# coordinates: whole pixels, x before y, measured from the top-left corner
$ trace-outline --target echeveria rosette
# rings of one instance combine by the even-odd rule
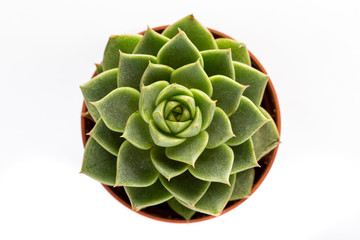
[[[89,134],[90,138],[86,144],[82,172],[107,185],[124,187],[132,206],[136,210],[166,202],[176,212],[188,220],[196,211],[212,215],[219,215],[229,201],[249,197],[255,174],[254,167],[258,167],[258,160],[276,146],[279,141],[278,131],[270,116],[260,105],[268,77],[251,66],[250,58],[245,45],[230,39],[215,39],[209,31],[190,15],[180,20],[167,28],[160,34],[148,28],[144,36],[138,35],[111,36],[105,50],[102,64],[97,65],[98,75],[81,87],[88,110],[96,124]]]

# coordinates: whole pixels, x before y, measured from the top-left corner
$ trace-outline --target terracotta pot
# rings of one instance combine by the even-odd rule
[[[198,222],[215,218],[212,216],[196,212],[190,221],[183,220],[185,219],[176,213],[165,203],[159,205],[148,207],[137,212],[138,213],[144,216],[157,220],[174,223],[189,223]],[[276,93],[273,85],[270,79],[269,80],[265,90],[261,106],[264,107],[274,120],[279,132],[281,131],[281,122],[279,105]],[[278,146],[259,161],[261,168],[255,168],[255,179],[251,194],[255,192],[264,180],[270,170],[275,158],[278,148]],[[131,210],[131,205],[123,187],[115,187],[104,185],[102,186],[117,200]],[[86,113],[87,109],[84,101],[83,104],[81,118],[81,125],[83,144],[86,144],[88,137],[86,134],[93,128],[94,124],[90,116],[90,119]],[[241,199],[236,201],[230,201],[226,206],[221,215],[227,213],[242,203],[247,199]],[[267,72],[254,55],[249,50],[252,66],[253,67],[266,74]],[[234,39],[218,31],[209,28],[215,38],[225,38]],[[160,33],[168,26],[161,26],[152,29]],[[96,71],[93,76],[93,77],[97,75]],[[139,34],[144,34],[145,30]]]

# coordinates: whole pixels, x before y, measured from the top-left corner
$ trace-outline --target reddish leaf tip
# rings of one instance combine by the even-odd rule
[[[178,27],[179,35],[184,35],[185,34],[184,31],[183,31],[179,28]]]

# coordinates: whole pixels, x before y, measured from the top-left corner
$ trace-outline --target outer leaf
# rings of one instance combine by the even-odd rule
[[[190,173],[197,178],[202,180],[214,182],[219,182],[229,184],[229,178],[233,164],[234,156],[232,149],[224,144],[214,149],[205,149],[197,160],[194,167],[189,168]]]
[[[154,63],[158,62],[157,61],[156,57],[150,55],[134,54],[129,54],[121,53],[120,56],[118,71],[118,87],[131,87],[135,89],[139,90],[140,82],[142,76],[149,64],[149,61]]]
[[[100,115],[95,106],[94,106],[90,103],[93,102],[100,100],[113,90],[117,88],[117,69],[113,69],[108,71],[107,71],[100,74],[91,79],[90,81],[80,87],[84,97],[86,105],[88,109],[90,114],[95,121],[99,121]]]
[[[155,103],[156,106],[160,104],[162,101],[167,100],[177,95],[186,95],[192,97],[193,97],[193,94],[190,90],[183,86],[175,83],[173,84],[171,84],[165,88],[159,93]]]
[[[230,185],[231,186],[220,183],[213,182],[203,197],[199,200],[194,209],[197,211],[216,216],[220,215],[229,200],[234,188],[236,176],[235,175],[231,175],[229,181]]]
[[[172,147],[168,147],[165,152],[167,157],[171,159],[189,164],[194,166],[195,162],[204,150],[206,146],[209,137],[206,131],[202,131],[197,135],[193,137],[189,138],[183,143],[179,145]]]
[[[271,117],[270,114],[266,112],[266,110],[260,107],[260,111],[264,114],[264,116],[271,120],[263,125],[252,137],[253,142],[254,144],[254,148],[257,161],[258,161],[264,156],[272,150],[279,144],[280,140],[279,132],[278,131],[274,121]]]
[[[128,120],[123,134],[122,137],[126,138],[129,142],[138,148],[146,150],[151,148],[154,143],[150,134],[149,128],[147,123],[141,117],[139,112],[135,112],[130,116]]]
[[[192,94],[193,94],[196,105],[200,108],[200,111],[202,115],[202,125],[201,130],[203,130],[207,129],[211,122],[213,118],[216,106],[215,101],[211,100],[211,99],[208,95],[201,91],[196,89],[191,89]]]
[[[251,138],[250,139],[241,144],[237,146],[232,147],[232,149],[234,153],[234,162],[232,167],[231,174],[232,174],[243,171],[247,169],[259,166],[256,160],[255,154],[252,141]]]
[[[214,116],[210,125],[207,129],[207,131],[209,134],[209,140],[207,144],[207,148],[214,148],[219,146],[234,136],[232,129],[232,127],[229,119],[224,111],[220,108],[216,107]]]
[[[166,178],[170,181],[170,179],[181,174],[187,170],[188,169],[188,165],[187,164],[172,160],[168,158],[165,154],[165,148],[154,146],[151,150],[151,157],[153,164],[158,171]]]
[[[131,204],[135,211],[138,211],[146,207],[156,205],[164,202],[174,197],[163,187],[159,179],[155,183],[147,187],[125,187],[125,190],[130,200]]]
[[[212,98],[217,101],[216,104],[219,107],[229,116],[235,112],[239,106],[241,97],[244,91],[247,87],[240,84],[229,78],[225,76],[219,75],[215,75],[210,78],[211,83],[213,87],[214,91]]]
[[[184,138],[180,138],[172,136],[162,132],[162,131],[157,128],[154,122],[154,120],[150,120],[149,123],[149,128],[151,136],[156,145],[164,147],[169,147],[178,145],[182,143],[187,139]]]
[[[121,146],[119,152],[117,163],[117,173],[116,177],[115,186],[146,187],[152,185],[157,179],[159,174],[153,165],[151,161],[150,154],[150,150],[142,150],[137,148],[127,141],[125,141]]]
[[[180,31],[177,35],[164,45],[160,50],[157,56],[159,63],[169,66],[176,69],[187,64],[192,63],[200,59],[201,66],[203,64],[203,60],[201,55],[197,48],[194,45],[188,38],[184,32]]]
[[[192,137],[196,135],[201,131],[202,121],[202,116],[199,107],[197,107],[195,112],[195,116],[191,123],[186,129],[181,132],[176,134],[177,137],[186,138]]]
[[[172,38],[178,33],[178,28],[182,29],[187,34],[189,38],[200,51],[205,50],[212,49],[216,49],[217,47],[214,39],[211,33],[195,19],[193,15],[189,15],[173,24],[164,30],[162,34],[167,37]]]
[[[247,46],[243,43],[238,42],[230,39],[224,38],[220,38],[216,39],[216,41],[217,44],[219,49],[227,49],[231,48],[232,55],[232,59],[235,61],[237,61],[248,65],[251,66],[251,59],[246,47]]]
[[[119,64],[119,51],[123,52],[124,53],[132,53],[135,47],[141,39],[143,37],[140,35],[124,35],[116,36],[118,35],[113,35],[110,37],[104,52],[103,64],[103,68],[104,70],[108,70],[113,68],[117,68]]]
[[[255,175],[255,171],[254,168],[250,168],[250,169],[240,172],[236,174],[236,180],[234,189],[230,198],[230,200],[237,200],[242,198],[246,198],[250,196],[252,187],[254,182]]]
[[[160,34],[159,34],[148,27],[148,28],[143,37],[134,49],[133,54],[146,54],[156,56],[158,52],[165,43],[169,41],[169,38],[166,37]]]
[[[93,138],[105,149],[114,155],[117,156],[121,144],[123,143],[124,139],[120,138],[120,134],[109,129],[106,125],[101,118],[100,118],[94,127],[89,134],[89,135]]]
[[[251,101],[247,98],[243,96],[241,99],[240,104],[238,110],[234,114],[230,116],[230,120],[235,137],[232,138],[227,141],[227,144],[231,146],[235,146],[240,144],[244,142],[248,139],[262,126],[269,121]]]
[[[193,88],[198,89],[206,93],[207,95],[212,96],[213,90],[212,85],[202,66],[201,65],[199,60],[194,63],[191,63],[179,68],[172,73],[170,79],[170,83],[177,83],[182,85],[188,88]]]
[[[123,88],[118,88],[114,90],[99,101],[93,103],[99,112],[103,120],[109,129],[118,132],[123,132],[125,128],[127,121],[131,114],[135,112],[138,108],[138,105],[140,93],[136,90],[132,88],[126,87],[121,87]]]
[[[199,199],[203,196],[210,185],[210,182],[203,181],[198,179],[194,177],[187,171],[182,174],[178,176],[173,178],[169,181],[165,178],[161,176],[160,177],[161,182],[166,189],[174,196],[192,206],[194,206]]]
[[[249,85],[249,86],[244,93],[244,96],[248,97],[256,106],[259,106],[262,100],[266,85],[269,78],[268,76],[257,70],[256,69],[246,65],[238,62],[234,62],[235,76],[235,80],[239,83],[245,85]]]
[[[204,67],[205,71],[209,77],[215,75],[223,75],[235,80],[235,75],[233,63],[231,55],[231,50],[229,49],[227,50],[212,50],[202,51],[201,54],[204,60]]]
[[[164,65],[158,64],[154,64],[150,62],[149,63],[149,64],[142,76],[140,84],[140,89],[142,86],[142,85],[146,86],[161,80],[168,81],[170,80],[170,76],[171,74],[174,70],[170,67]]]
[[[115,181],[116,173],[116,157],[100,146],[94,139],[90,137],[87,142],[85,149],[84,157],[81,172],[102,183],[108,185],[114,185]]]
[[[144,121],[148,123],[152,118],[152,114],[156,108],[155,102],[158,95],[163,89],[169,85],[168,82],[164,81],[159,81],[145,87],[142,87],[140,95],[139,104],[139,112],[142,117]]]
[[[172,209],[177,213],[183,217],[188,221],[189,221],[196,211],[192,210],[187,207],[184,206],[180,203],[174,198],[172,198],[167,202],[171,209]]]

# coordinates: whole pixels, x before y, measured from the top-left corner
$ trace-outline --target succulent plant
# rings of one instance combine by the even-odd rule
[[[169,26],[160,34],[149,28],[144,35],[131,35],[111,36],[105,49],[103,61],[97,67],[97,75],[81,87],[87,108],[96,125],[89,133],[90,137],[87,142],[81,172],[104,184],[116,187],[120,186],[124,187],[134,210],[138,211],[146,207],[168,202],[169,207],[189,221],[196,211],[212,215],[219,215],[229,201],[245,198],[250,195],[258,160],[275,147],[279,141],[279,136],[276,126],[270,116],[260,105],[269,76],[251,67],[250,57],[245,45],[230,39],[221,38],[217,39],[191,15]]]

